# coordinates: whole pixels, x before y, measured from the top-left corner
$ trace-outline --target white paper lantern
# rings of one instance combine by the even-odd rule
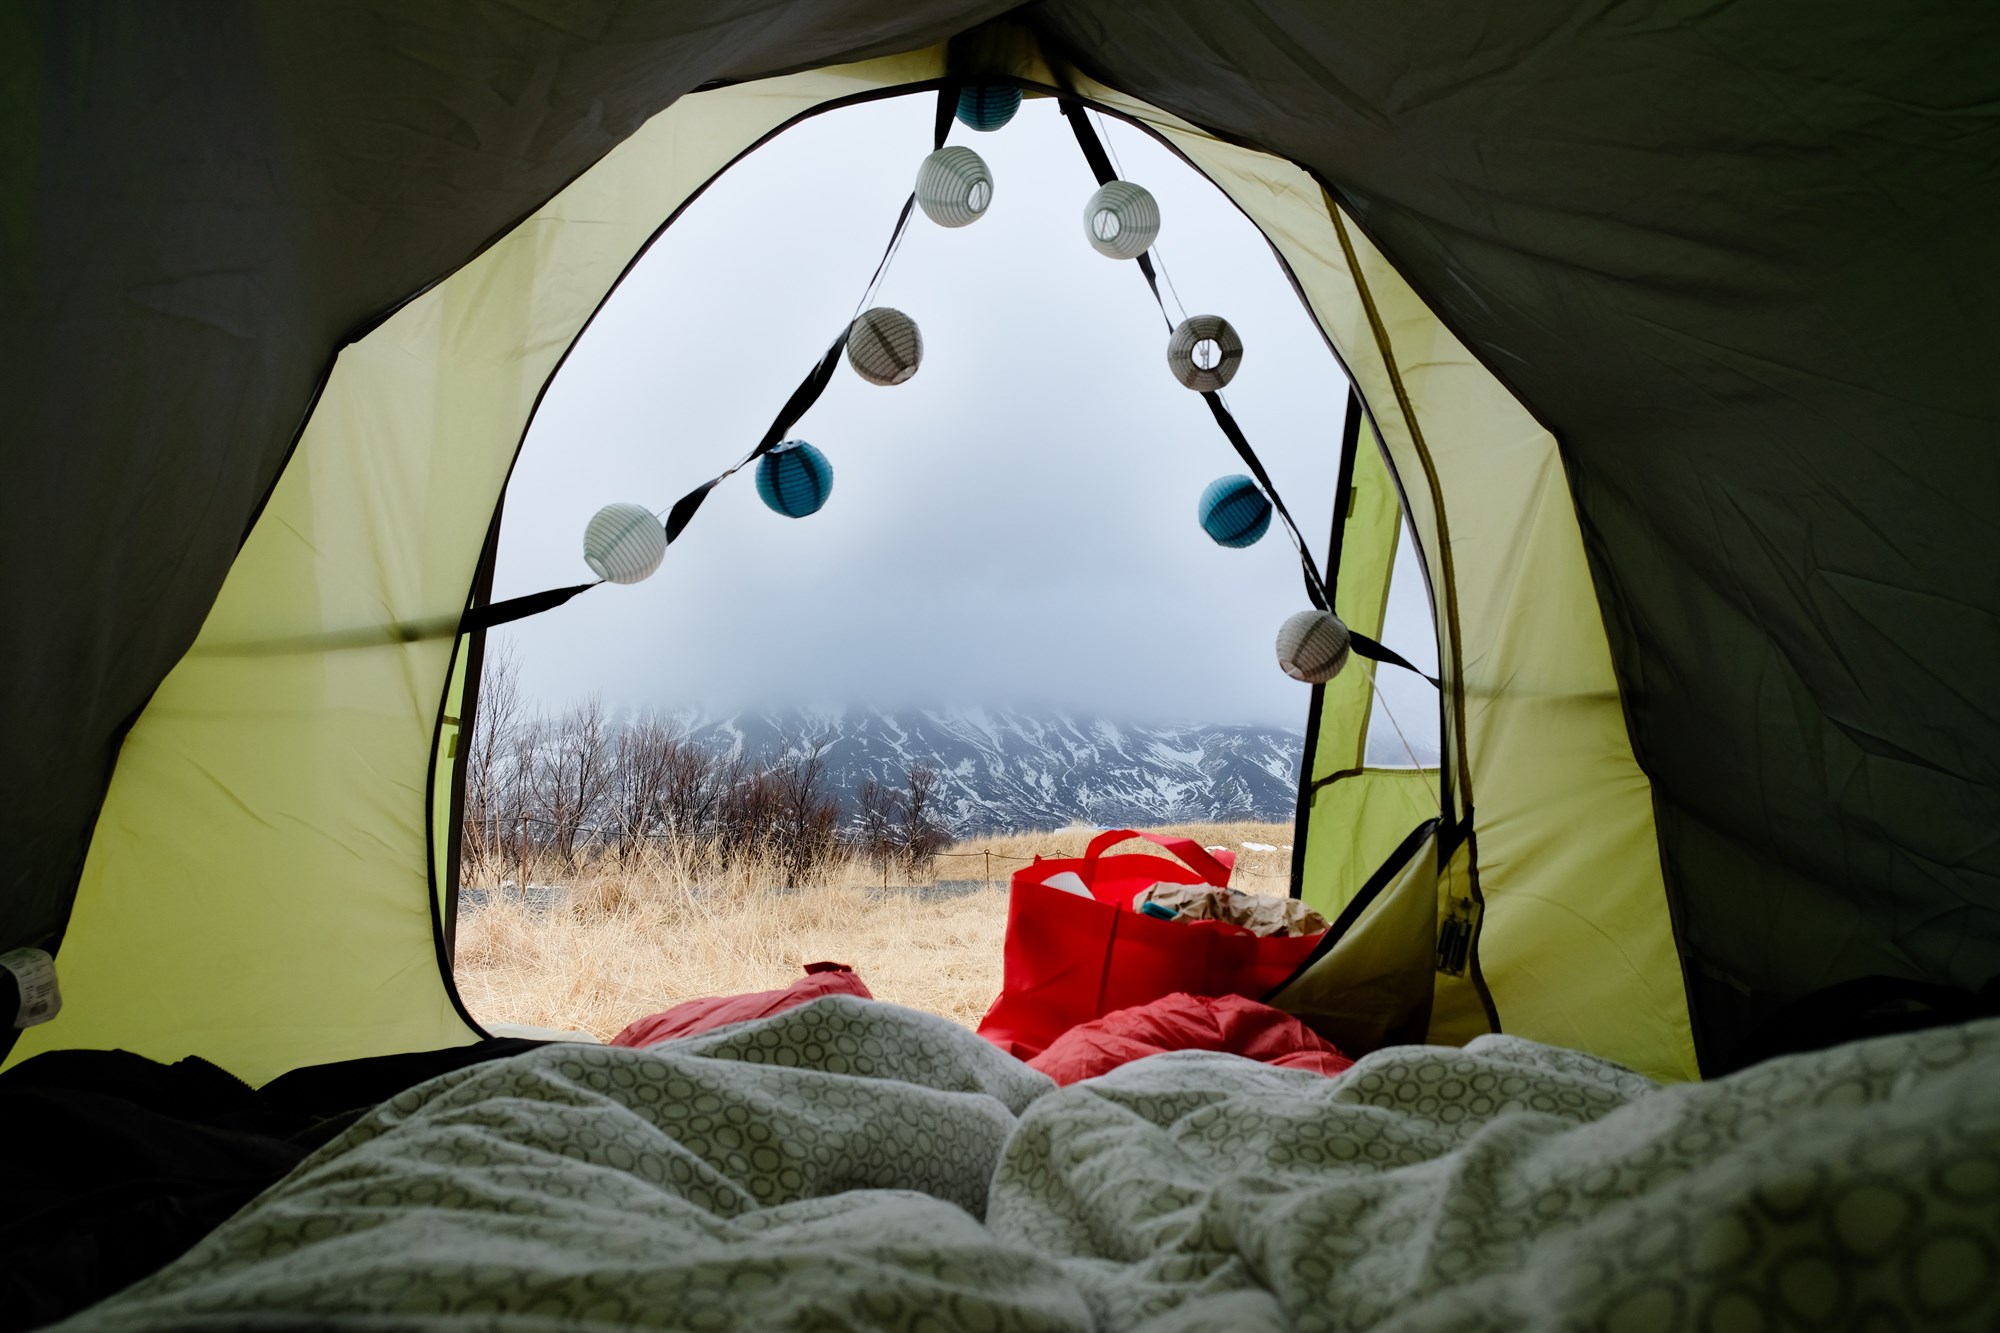
[[[850,329],[847,347],[848,362],[865,381],[878,386],[891,386],[903,383],[917,372],[922,358],[923,346],[920,332],[915,322],[902,312],[891,307],[874,307],[857,316]]]
[[[915,191],[917,202],[927,217],[940,225],[953,228],[965,226],[977,220],[991,203],[993,180],[987,165],[977,153],[963,146],[946,146],[924,158],[917,177]]]
[[[1217,391],[1232,380],[1242,360],[1243,344],[1233,327],[1219,316],[1197,315],[1186,319],[1171,333],[1167,351],[1169,369],[1183,385],[1198,392]]]
[[[654,573],[662,563],[667,546],[664,528],[660,520],[645,506],[629,503],[614,503],[601,508],[587,525],[583,545],[586,564],[601,578],[613,583],[630,584],[640,582]]]
[[[1134,259],[1151,247],[1159,232],[1161,219],[1157,204],[1150,192],[1130,181],[1114,180],[1102,186],[1089,199],[1084,214],[1087,239],[1099,253],[1117,259]]]
[[[1345,624],[1329,611],[1310,609],[1289,617],[1279,628],[1276,645],[1279,666],[1288,676],[1307,683],[1320,684],[1335,678],[1349,661],[1352,639]]]

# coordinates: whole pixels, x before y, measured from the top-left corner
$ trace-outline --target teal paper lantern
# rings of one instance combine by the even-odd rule
[[[801,518],[811,515],[823,507],[832,489],[834,472],[823,452],[803,440],[789,440],[778,445],[761,459],[756,476],[757,493],[769,508],[788,517]]]
[[[991,132],[1000,129],[1014,117],[1022,102],[1022,91],[1017,87],[988,84],[975,84],[961,90],[956,111],[957,119],[971,129],[982,132]]]
[[[1239,549],[1253,545],[1265,535],[1271,523],[1273,508],[1270,502],[1249,476],[1235,474],[1218,478],[1205,488],[1198,503],[1198,517],[1203,530],[1220,546]]]

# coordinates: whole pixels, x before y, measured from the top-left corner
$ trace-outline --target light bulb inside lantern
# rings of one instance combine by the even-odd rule
[[[1184,320],[1170,335],[1167,354],[1170,371],[1185,387],[1201,392],[1218,390],[1230,382],[1239,368],[1243,352],[1242,341],[1230,324],[1219,316],[1197,315]]]

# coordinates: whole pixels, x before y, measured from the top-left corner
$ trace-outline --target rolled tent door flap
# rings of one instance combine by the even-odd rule
[[[62,1047],[120,1047],[168,1062],[196,1052],[254,1083],[307,1063],[470,1042],[476,1036],[443,969],[432,887],[429,781],[460,620],[502,488],[540,391],[571,341],[662,222],[735,157],[787,122],[831,100],[940,77],[944,53],[937,49],[683,97],[471,261],[341,352],[289,463],[233,565],[193,647],[165,679],[126,737],[88,854],[61,958],[65,1011],[17,1041],[10,1063]],[[309,648],[385,621],[437,628],[424,636],[367,635],[364,647]]]

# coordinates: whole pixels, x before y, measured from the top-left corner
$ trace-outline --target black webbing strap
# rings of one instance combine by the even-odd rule
[[[837,369],[852,329],[852,321],[842,329],[821,359],[792,394],[756,447],[735,465],[691,491],[674,504],[665,521],[665,538],[670,545],[685,529],[708,494],[717,484],[774,449],[824,392]],[[914,190],[901,207],[889,240],[864,292],[872,293],[889,264],[906,229],[916,203]],[[943,146],[955,114],[958,91],[954,81],[940,87],[933,125],[934,150]]]
[[[1100,186],[1107,184],[1118,178],[1105,148],[1089,122],[1087,109],[1078,101],[1065,97],[1059,100],[1060,111],[1068,120],[1082,152]],[[1137,256],[1137,265],[1152,291],[1169,331],[1173,330],[1174,322],[1165,309],[1154,264],[1149,251]]]
[[[694,489],[675,503],[665,521],[665,538],[670,545],[685,529],[711,490],[726,478],[764,456],[784,440],[789,431],[818,400],[836,372],[853,327],[850,320],[788,400],[757,445],[740,462]],[[903,204],[889,240],[865,290],[872,293],[889,264],[906,229],[917,200],[913,191]],[[934,150],[943,146],[956,111],[957,86],[949,83],[940,88],[933,128]]]
[[[1359,656],[1381,663],[1397,666],[1412,672],[1436,687],[1442,688],[1439,678],[1424,672],[1398,653],[1377,641],[1349,628],[1351,650]]]
[[[551,589],[469,609],[461,619],[459,628],[461,633],[480,631],[550,610],[565,603],[577,595],[599,585],[597,580],[563,588]]]
[[[1316,609],[1332,611],[1332,592],[1274,483],[1219,393],[1211,390],[1201,394],[1222,432],[1291,533],[1300,558],[1307,597]],[[1074,98],[1060,98],[1060,110],[1068,120],[1082,152],[1100,186],[1118,178],[1108,154],[1089,121],[1087,108]],[[1440,682],[1376,640],[1350,630],[1351,650],[1367,659],[1408,669],[1436,686]],[[1137,262],[1170,331],[1175,326],[1166,309],[1149,251],[1138,255]],[[1358,411],[1358,399],[1350,393],[1349,415]]]
[[[711,490],[726,478],[770,452],[783,440],[791,428],[816,402],[832,379],[848,340],[850,326],[843,328],[826,352],[789,398],[757,445],[739,462],[685,495],[673,505],[665,521],[666,540],[670,544],[682,533]]]
[[[934,114],[933,135],[933,152],[943,147],[956,114],[961,90],[961,79],[949,77],[940,87]]]
[[[1329,594],[1309,549],[1260,460],[1219,394],[1213,390],[1201,393],[1217,423],[1291,533],[1300,556],[1308,599],[1317,609],[1331,610]],[[1085,158],[1101,186],[1118,178],[1105,148],[1090,123],[1087,109],[1078,101],[1067,97],[1060,99],[1060,110],[1068,120]],[[1142,252],[1136,260],[1170,332],[1175,323],[1167,312],[1150,252]]]
[[[685,494],[670,509],[664,523],[665,540],[670,546],[684,531],[708,495],[722,481],[772,451],[823,394],[837,370],[852,329],[851,319],[788,399],[756,446],[739,462]],[[470,609],[461,620],[461,632],[479,631],[554,609],[598,584],[602,580],[549,590]],[[913,191],[901,207],[889,240],[865,290],[863,301],[875,290],[898,247],[914,209],[917,198]],[[956,112],[959,85],[955,79],[940,86],[933,128],[934,150],[943,146]]]
[[[1332,610],[1331,597],[1313,557],[1275,486],[1238,424],[1216,391],[1205,391],[1201,393],[1219,427],[1248,469],[1292,534],[1298,548],[1308,599],[1319,610]]]

